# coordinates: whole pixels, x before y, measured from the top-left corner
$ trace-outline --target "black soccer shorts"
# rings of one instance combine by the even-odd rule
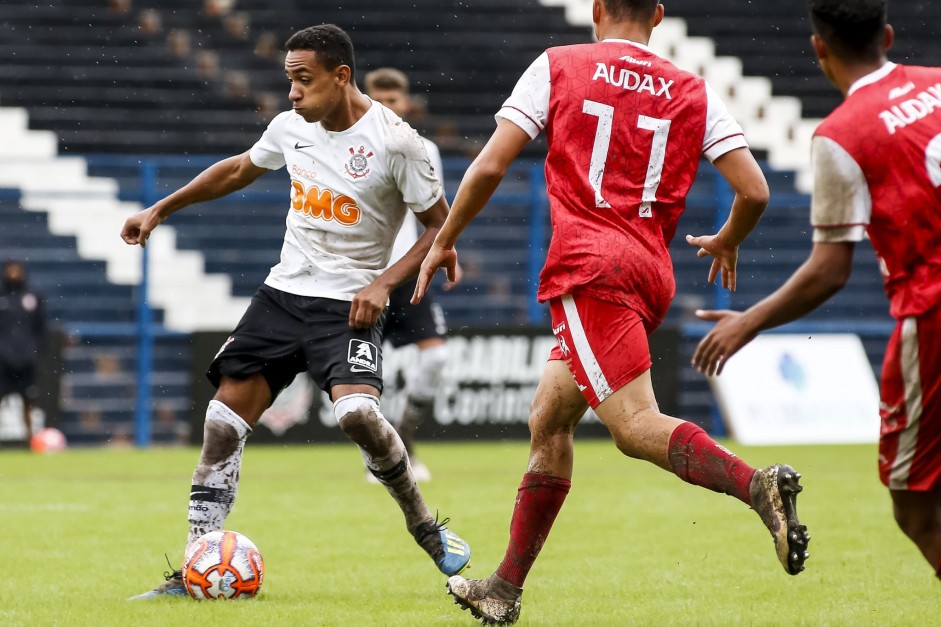
[[[412,305],[410,301],[417,282],[417,277],[401,285],[390,294],[390,304],[386,321],[383,330],[384,338],[397,348],[423,340],[446,336],[447,328],[443,311],[438,303],[433,301],[429,292],[418,305]]]
[[[217,388],[222,377],[243,378],[259,372],[264,376],[275,398],[300,372],[307,371],[319,387],[329,393],[332,387],[341,384],[366,384],[382,390],[382,327],[386,314],[384,310],[376,326],[366,329],[354,329],[349,326],[350,302],[326,298],[295,295],[263,285],[256,293],[245,313],[210,365],[206,376]]]

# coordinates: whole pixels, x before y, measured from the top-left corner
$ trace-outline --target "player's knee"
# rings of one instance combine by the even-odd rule
[[[565,411],[561,408],[546,404],[537,399],[531,403],[528,421],[529,429],[534,442],[561,436],[570,436],[574,433],[579,417]]]
[[[379,407],[379,398],[368,394],[351,394],[340,398],[334,403],[335,416],[342,431],[349,437],[357,442],[370,433],[375,431],[378,423],[383,420]]]
[[[214,399],[209,405],[204,425],[204,438],[199,464],[209,466],[220,463],[232,455],[251,431],[251,429],[246,422],[224,404]]]

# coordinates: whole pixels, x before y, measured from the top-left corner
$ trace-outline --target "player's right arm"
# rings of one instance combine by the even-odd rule
[[[809,257],[795,273],[776,291],[744,312],[725,310],[700,310],[695,313],[701,320],[718,322],[698,345],[692,360],[692,365],[706,375],[718,375],[729,358],[758,335],[761,331],[776,327],[801,318],[821,305],[846,285],[851,275],[854,242],[816,242]]]
[[[121,233],[122,239],[129,245],[139,244],[143,247],[153,230],[173,213],[190,205],[222,197],[245,187],[270,170],[255,165],[247,152],[219,161],[202,172],[183,187],[144,210],[127,219]]]
[[[814,188],[811,205],[811,221],[814,226],[814,245],[809,257],[791,277],[776,291],[744,312],[724,311],[697,311],[699,318],[717,323],[696,348],[692,361],[692,365],[707,375],[720,374],[727,360],[762,331],[796,320],[811,312],[844,287],[850,277],[855,243],[864,237],[864,231],[869,222],[872,208],[868,185],[860,167],[839,144],[823,137],[815,137],[812,145]]]
[[[757,224],[769,202],[770,194],[766,179],[749,149],[744,147],[732,150],[715,159],[713,164],[734,191],[735,195],[727,221],[716,234],[696,237],[687,234],[686,239],[690,245],[699,247],[698,257],[712,256],[713,260],[708,277],[709,283],[713,283],[721,272],[723,287],[734,292],[736,288],[736,273],[738,249]]]
[[[414,294],[411,302],[416,305],[425,294],[436,271],[442,267],[446,268],[448,280],[452,282],[457,280],[456,268],[457,254],[454,249],[459,236],[476,215],[483,209],[504,177],[510,165],[530,140],[530,135],[514,123],[501,118],[493,135],[464,175],[447,218],[437,235],[421,266]]]

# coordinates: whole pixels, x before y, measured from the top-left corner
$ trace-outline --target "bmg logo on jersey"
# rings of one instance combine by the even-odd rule
[[[297,211],[313,218],[328,221],[334,220],[344,226],[354,226],[360,221],[361,211],[354,199],[348,196],[337,193],[330,189],[322,189],[315,185],[305,186],[300,181],[291,180],[291,203],[293,210]]]
[[[369,342],[355,339],[351,339],[349,344],[348,361],[351,365],[351,372],[377,372],[378,368],[378,351],[377,346]]]

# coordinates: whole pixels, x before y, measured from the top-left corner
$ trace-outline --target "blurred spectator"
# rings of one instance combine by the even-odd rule
[[[168,33],[167,40],[167,48],[172,54],[178,57],[184,57],[190,54],[191,50],[191,38],[188,31],[181,29],[173,29]]]
[[[242,71],[228,71],[225,75],[225,93],[226,97],[237,100],[245,100],[251,97],[250,81],[247,73]]]
[[[268,92],[261,92],[256,95],[255,100],[257,107],[257,111],[260,117],[264,120],[269,121],[274,118],[277,114],[284,110],[283,101],[281,96]]]
[[[127,15],[130,13],[132,6],[131,0],[108,0],[108,9],[110,14],[114,16],[120,16]]]
[[[205,0],[203,6],[204,14],[208,17],[215,17],[220,18],[230,13],[234,4],[234,0]]]
[[[279,62],[281,62],[282,55],[281,42],[277,35],[271,31],[264,31],[258,38],[254,50],[255,56],[259,58]]]
[[[0,401],[9,394],[17,394],[22,397],[23,419],[26,431],[26,442],[30,441],[33,431],[30,417],[33,403],[38,394],[37,381],[37,366],[40,352],[44,344],[46,327],[44,305],[39,295],[28,288],[23,264],[17,261],[7,261],[2,268],[2,285],[0,289]]]
[[[146,37],[152,37],[160,33],[162,29],[162,19],[160,13],[153,9],[143,9],[138,15],[138,28],[140,33]]]
[[[248,13],[244,12],[236,12],[226,16],[223,20],[223,26],[226,33],[229,37],[238,40],[247,40],[250,33],[250,17]]]
[[[197,73],[201,78],[210,79],[217,77],[220,72],[220,62],[218,53],[214,51],[200,50],[195,54],[195,68]]]

